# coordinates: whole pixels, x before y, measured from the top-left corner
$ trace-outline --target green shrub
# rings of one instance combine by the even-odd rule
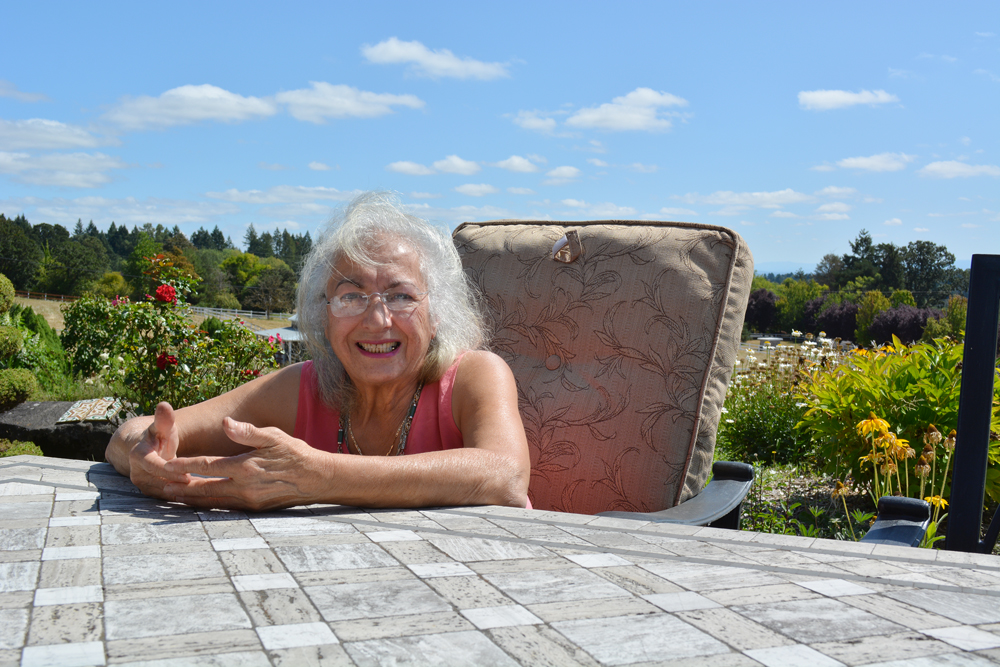
[[[5,439],[0,439],[0,457],[7,457],[21,455],[30,455],[43,456],[43,452],[38,446],[31,442],[19,441],[13,441]]]
[[[0,410],[7,410],[25,401],[33,394],[38,391],[38,384],[33,374],[28,369],[5,369],[0,371]]]
[[[207,317],[200,325],[201,330],[205,331],[211,338],[217,338],[217,334],[222,330],[224,326],[222,321],[214,317]]]
[[[723,415],[719,436],[727,455],[738,461],[749,462],[756,460],[781,463],[798,462],[807,457],[809,452],[809,437],[802,432],[795,429],[804,412],[801,401],[789,393],[774,392],[769,383],[760,383],[752,388],[735,386],[732,400],[726,400],[727,413]]]
[[[0,273],[0,314],[5,313],[9,310],[14,302],[15,291],[12,282],[4,275]]]
[[[0,363],[5,363],[20,352],[24,343],[21,332],[17,328],[8,326],[0,326]]]
[[[895,289],[891,294],[889,298],[890,303],[893,308],[903,305],[908,305],[916,308],[916,302],[911,292],[908,290]]]
[[[858,424],[869,419],[871,412],[889,424],[895,438],[907,440],[915,455],[923,446],[924,435],[932,423],[944,435],[956,427],[961,379],[962,343],[949,338],[906,346],[894,337],[893,345],[873,350],[856,350],[838,363],[816,369],[800,387],[799,398],[809,405],[798,427],[810,436],[821,464],[830,472],[842,478],[849,473],[858,483],[871,479],[871,466],[861,460],[872,452],[872,443],[858,432]],[[992,499],[1000,502],[1000,441],[995,440],[1000,430],[1000,383],[994,387],[994,408],[988,459],[987,492]],[[915,458],[899,460],[899,488],[920,489],[919,479],[911,466],[919,461]],[[945,483],[942,496],[951,495]]]
[[[275,367],[274,355],[278,347],[257,336],[238,321],[223,321],[213,337],[207,336],[189,321],[185,301],[194,281],[181,274],[163,255],[147,259],[147,274],[160,281],[154,295],[136,304],[125,298],[112,301],[93,295],[85,296],[64,309],[65,327],[62,339],[75,371],[86,376],[97,375],[106,383],[117,387],[116,394],[135,403],[143,414],[151,414],[158,401],[167,401],[177,408],[194,404],[228,391]]]
[[[867,346],[871,344],[871,335],[869,329],[876,316],[881,312],[891,307],[890,301],[880,291],[866,291],[858,303],[859,307],[856,318],[855,342],[861,346]]]

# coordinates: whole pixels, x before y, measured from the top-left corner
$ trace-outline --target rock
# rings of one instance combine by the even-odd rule
[[[32,402],[28,401],[0,414],[0,438],[34,442],[48,456],[71,459],[105,461],[105,449],[116,427],[109,422],[95,422],[91,421],[60,424],[55,423],[74,403],[69,401],[57,402]]]

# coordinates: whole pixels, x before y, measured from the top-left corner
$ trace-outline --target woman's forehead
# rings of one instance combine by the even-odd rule
[[[345,278],[360,282],[380,281],[409,282],[420,285],[424,282],[421,274],[419,255],[411,245],[401,240],[391,240],[369,250],[368,255],[373,260],[372,264],[360,264],[346,257],[341,257],[335,261],[331,281],[335,284]]]

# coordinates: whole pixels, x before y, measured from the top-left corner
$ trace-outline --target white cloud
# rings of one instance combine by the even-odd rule
[[[579,169],[571,166],[561,166],[550,170],[546,175],[548,179],[542,182],[546,185],[560,185],[568,183],[577,178],[581,173]]]
[[[389,164],[386,168],[387,170],[408,175],[421,176],[435,174],[434,170],[424,165],[408,161],[399,161]]]
[[[578,177],[580,173],[580,169],[570,166],[560,166],[549,171],[546,175],[551,178],[574,178]]]
[[[637,162],[630,165],[629,166],[630,169],[639,173],[654,173],[658,170],[658,166],[654,164],[649,165],[645,165]]]
[[[823,196],[841,197],[853,195],[857,193],[856,189],[848,187],[828,186],[816,192],[815,194]]]
[[[46,95],[38,93],[28,93],[20,91],[15,84],[5,80],[0,80],[0,97],[6,97],[14,99],[20,102],[25,102],[29,103],[36,102],[45,101],[49,99]]]
[[[802,109],[822,111],[843,108],[858,105],[868,105],[872,106],[900,101],[898,97],[883,90],[853,92],[841,90],[816,90],[798,92],[799,105]]]
[[[0,152],[0,173],[12,174],[20,182],[36,185],[66,187],[95,187],[108,183],[111,179],[105,172],[115,169],[121,169],[129,166],[118,158],[100,153],[54,153],[36,156],[25,153]]]
[[[590,164],[600,168],[607,167],[610,165],[606,162],[597,158],[588,158],[586,161]]]
[[[606,153],[606,149],[600,140],[593,139],[588,142],[589,147],[585,149],[594,152],[601,154]]]
[[[519,187],[508,187],[507,192],[517,195],[529,195],[534,194],[534,191],[529,188]]]
[[[509,76],[507,65],[500,63],[491,63],[480,61],[467,57],[457,57],[449,49],[431,50],[418,41],[405,42],[393,37],[372,46],[366,44],[361,49],[362,54],[370,62],[378,64],[410,64],[412,71],[432,78],[445,77],[464,79],[490,80]]]
[[[959,139],[959,140],[963,145],[968,146],[971,144],[971,138],[967,137],[968,136],[964,136]]]
[[[994,37],[996,33],[990,32],[975,32],[975,35],[980,37],[989,38]]]
[[[434,199],[439,198],[443,195],[425,192],[411,192],[410,196],[417,199]]]
[[[836,220],[844,220],[849,219],[849,215],[842,213],[822,213],[814,217],[818,218],[816,219],[833,221]]]
[[[185,85],[166,91],[158,97],[142,96],[134,98],[126,97],[104,115],[106,119],[126,129],[135,130],[190,124],[206,120],[236,122],[275,115],[277,107],[269,98],[245,97],[208,84],[198,85]]]
[[[454,188],[455,191],[465,195],[478,197],[499,192],[497,188],[488,184],[465,184]]]
[[[906,70],[891,68],[891,66],[888,70],[889,76],[907,79],[912,78],[916,76],[913,72]]]
[[[809,168],[809,170],[823,172],[828,172],[836,170],[833,166],[826,164],[822,164],[824,165],[820,165],[814,166]]]
[[[770,217],[781,218],[800,218],[797,214],[787,211],[781,209],[773,211],[770,215]]]
[[[779,208],[785,205],[811,201],[810,196],[788,188],[780,191],[766,192],[744,192],[720,191],[704,196],[692,193],[677,198],[687,203],[702,203],[727,207],[731,213],[736,213],[738,209],[743,209],[751,207],[770,208]]]
[[[551,133],[556,127],[556,120],[543,112],[535,111],[519,111],[513,120],[515,124],[525,129],[547,133]]]
[[[1000,82],[1000,76],[999,76],[988,70],[982,69],[977,69],[973,72],[978,75],[984,76],[988,79],[994,82]]]
[[[0,150],[47,149],[66,149],[94,147],[102,143],[89,132],[79,127],[45,119],[32,119],[17,121],[8,121],[0,119]]]
[[[320,187],[292,186],[284,185],[271,187],[267,191],[230,189],[223,192],[209,192],[205,195],[210,198],[230,202],[263,205],[293,203],[305,203],[320,200],[345,201],[353,197],[356,191],[341,191],[334,188]]]
[[[527,154],[526,157],[533,162],[537,164],[547,164],[548,160],[544,157],[540,155],[536,154]]]
[[[335,85],[324,82],[310,82],[312,88],[280,92],[275,97],[276,101],[287,106],[289,112],[295,119],[321,124],[330,118],[339,119],[352,117],[361,118],[371,118],[393,113],[393,107],[400,106],[418,109],[424,107],[424,102],[414,95],[400,95],[376,93],[361,90],[345,85]]]
[[[464,160],[456,155],[449,155],[444,159],[433,162],[433,167],[440,172],[467,175],[471,175],[478,172],[482,169],[476,162]]]
[[[919,232],[927,232],[931,231],[927,228],[921,227],[916,227],[915,226],[914,231]]]
[[[328,171],[332,168],[323,162],[313,161],[308,164],[308,168],[311,170],[320,171]]]
[[[903,224],[900,218],[896,217],[885,221],[883,224],[887,226],[899,226]]]
[[[961,227],[967,229],[973,229],[978,228],[981,226],[980,225],[972,223],[963,223],[962,222]]]
[[[823,213],[825,212],[846,213],[853,209],[851,206],[842,202],[833,202],[821,205],[815,211]]]
[[[697,212],[689,209],[665,207],[660,209],[659,214],[666,216],[698,216]]]
[[[615,98],[609,103],[604,103],[597,107],[581,109],[565,121],[570,127],[602,129],[612,131],[664,131],[671,127],[672,123],[659,115],[659,109],[664,107],[687,106],[688,101],[668,93],[655,91],[649,88],[640,87],[624,96]]]
[[[502,161],[493,164],[493,166],[505,169],[509,171],[523,173],[530,173],[538,171],[538,167],[533,162],[526,158],[517,155],[513,155]]]
[[[950,179],[959,177],[964,178],[985,175],[997,177],[1000,176],[1000,167],[993,165],[970,165],[965,163],[954,161],[939,161],[928,164],[917,172],[922,176]]]
[[[271,171],[283,171],[290,169],[285,165],[274,163],[267,163],[262,161],[257,164],[258,168]]]
[[[838,161],[837,165],[843,168],[857,169],[878,172],[883,172],[898,171],[904,169],[906,164],[915,160],[917,156],[900,153],[883,153],[866,157],[858,157],[846,158]]]
[[[563,199],[561,203],[572,208],[577,209],[586,216],[597,219],[627,219],[636,217],[638,212],[633,207],[621,206],[608,202],[595,204],[591,204],[585,201],[573,199]]]

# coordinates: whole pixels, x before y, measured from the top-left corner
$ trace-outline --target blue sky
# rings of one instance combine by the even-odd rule
[[[1000,253],[1000,4],[993,2],[696,3],[507,2],[503,3],[19,3],[6,5],[0,73],[0,213],[25,214],[32,223],[163,224],[190,232],[217,225],[239,244],[250,222],[259,230],[315,231],[334,209],[360,189],[394,189],[418,215],[452,228],[463,221],[510,217],[567,220],[642,218],[701,222],[732,227],[746,238],[761,270],[801,266],[809,271],[826,252],[843,254],[861,229],[898,245],[924,239],[947,246],[964,266],[974,252]]]

